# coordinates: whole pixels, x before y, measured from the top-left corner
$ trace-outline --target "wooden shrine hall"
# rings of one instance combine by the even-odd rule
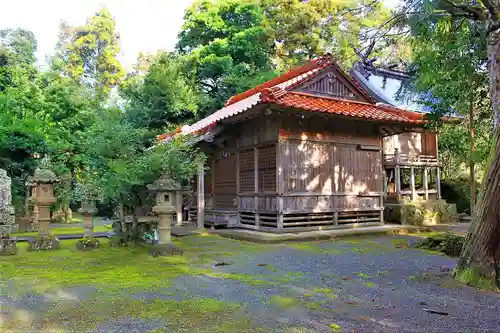
[[[185,126],[177,133],[194,135],[200,148],[208,157],[206,164],[200,168],[188,209],[190,218],[198,221],[198,225],[221,225],[271,231],[287,231],[359,225],[377,225],[383,223],[384,201],[393,193],[398,198],[404,194],[402,170],[408,168],[413,176],[410,181],[410,196],[439,196],[439,175],[436,134],[424,131],[425,120],[422,113],[411,112],[378,102],[351,77],[341,69],[329,54],[315,59],[282,75],[229,99],[223,108],[190,126]],[[415,187],[415,167],[437,171],[435,178],[425,180],[427,185],[433,179],[436,186],[423,185],[421,194]],[[159,141],[167,140],[172,134],[158,136]]]

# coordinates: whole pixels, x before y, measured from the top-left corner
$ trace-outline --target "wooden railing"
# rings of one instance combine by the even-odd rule
[[[383,159],[384,165],[415,165],[438,165],[438,159],[436,156],[415,154],[407,154],[397,153],[395,154],[384,154]]]

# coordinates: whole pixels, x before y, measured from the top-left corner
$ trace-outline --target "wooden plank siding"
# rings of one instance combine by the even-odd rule
[[[281,114],[272,114],[230,126],[220,134],[210,147],[209,156],[214,156],[207,161],[205,176],[206,208],[205,214],[207,223],[219,224],[225,221],[236,221],[241,226],[256,229],[287,229],[333,225],[358,222],[381,222],[383,178],[381,136],[377,125],[369,122],[339,120],[326,121],[320,117],[303,118]]]
[[[381,208],[380,196],[383,184],[382,161],[381,151],[369,151],[361,150],[356,146],[341,145],[329,142],[325,143],[319,142],[283,140],[279,145],[283,178],[283,213],[314,212],[330,212],[350,210],[377,210]]]

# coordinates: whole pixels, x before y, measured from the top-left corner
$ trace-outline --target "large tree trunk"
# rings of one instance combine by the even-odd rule
[[[490,165],[482,187],[481,194],[476,206],[476,213],[461,255],[454,273],[457,278],[465,282],[476,284],[488,284],[500,287],[500,130],[496,127]],[[490,69],[490,86],[493,110],[496,118],[500,105],[500,31],[491,32],[488,41],[488,52]]]

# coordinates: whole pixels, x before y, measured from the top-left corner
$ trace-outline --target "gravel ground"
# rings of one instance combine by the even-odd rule
[[[232,262],[228,265],[213,267],[210,263],[204,266],[220,273],[236,273],[242,276],[256,276],[261,281],[257,283],[235,279],[209,277],[201,275],[185,275],[173,280],[173,286],[162,291],[139,291],[126,295],[136,299],[146,300],[163,299],[182,300],[186,299],[211,298],[227,302],[243,304],[246,312],[256,327],[263,327],[268,332],[332,332],[332,324],[343,332],[500,332],[500,294],[483,292],[457,284],[448,276],[455,263],[455,259],[414,249],[395,248],[394,244],[399,240],[413,242],[415,238],[401,236],[397,237],[380,237],[316,243],[300,243],[284,247],[270,247],[270,251],[239,253],[227,259]],[[92,332],[147,332],[161,327],[163,321],[146,321],[133,318],[112,318],[98,325]],[[52,299],[49,294],[28,294],[19,299],[2,293],[0,297],[0,305],[38,312]],[[58,298],[67,297],[69,301],[77,303],[96,291],[83,287],[59,292]],[[440,311],[447,314],[428,313],[425,309]],[[0,292],[7,289],[6,285],[0,285]]]

